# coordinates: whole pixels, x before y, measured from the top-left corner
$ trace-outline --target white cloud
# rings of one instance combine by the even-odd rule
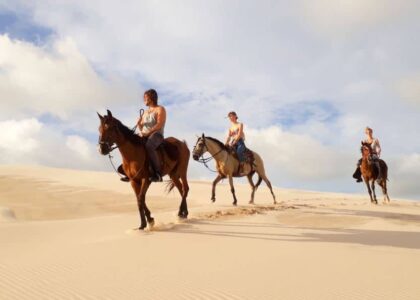
[[[337,177],[345,177],[348,170],[345,166],[354,166],[350,156],[342,151],[324,145],[309,136],[301,134],[301,135],[286,132],[279,127],[273,127],[275,126],[259,130],[251,129],[246,130],[249,142],[249,146],[262,155],[269,164],[271,169],[278,169],[286,176],[291,176],[295,179],[302,180],[320,181],[331,179]]]
[[[348,36],[349,34],[376,29],[384,24],[392,23],[396,21],[400,21],[409,15],[414,16],[414,12],[418,7],[418,2],[412,1],[372,0],[335,0],[337,1],[321,0],[313,1],[309,0],[305,0],[302,7],[307,21],[310,28],[314,30],[318,33],[337,38],[344,38],[344,35]]]
[[[19,121],[15,120],[0,121],[0,149],[9,153],[15,153],[13,152],[24,154],[34,151],[40,146],[38,142],[35,137],[37,136],[42,128],[42,124],[36,119],[32,118]]]
[[[420,74],[416,74],[401,79],[397,82],[396,86],[397,90],[400,95],[401,99],[402,99],[408,102],[416,105],[420,105]]]
[[[79,154],[82,158],[87,160],[91,158],[94,153],[91,152],[92,148],[89,142],[85,139],[84,138],[77,135],[69,135],[71,136],[67,136],[66,142],[66,146],[71,150]]]
[[[116,78],[104,79],[99,76],[85,58],[78,50],[72,38],[65,38],[52,41],[51,45],[43,46],[35,46],[30,43],[10,39],[7,35],[0,35],[0,94],[2,95],[1,110],[0,115],[7,116],[13,114],[40,115],[48,113],[68,121],[75,113],[98,109],[105,106],[118,99],[122,105],[128,101],[136,99],[136,88],[127,84]]]
[[[51,126],[43,123],[34,118],[29,119],[13,120],[0,121],[0,128],[1,133],[0,138],[0,163],[5,164],[40,164],[58,167],[62,167],[86,169],[106,170],[110,169],[105,158],[100,156],[96,149],[96,145],[77,135],[70,135],[68,136],[56,129],[54,125]]]

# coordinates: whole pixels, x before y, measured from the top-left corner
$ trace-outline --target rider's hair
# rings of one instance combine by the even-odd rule
[[[145,91],[144,95],[147,95],[149,98],[154,104],[155,105],[157,105],[158,101],[158,95],[156,91],[157,90],[152,89],[148,89],[150,90]]]
[[[238,117],[235,111],[232,111],[228,113],[228,117],[233,116],[235,116],[237,119]]]
[[[367,126],[365,129],[366,131],[367,129],[370,133],[374,133],[373,132],[372,128],[371,128]]]

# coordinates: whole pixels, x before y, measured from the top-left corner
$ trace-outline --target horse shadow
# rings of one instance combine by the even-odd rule
[[[298,229],[299,233],[285,233],[284,228],[290,229],[291,227],[283,224],[263,223],[238,222],[204,221],[196,220],[187,226],[176,227],[169,231],[174,234],[196,235],[200,235],[252,240],[260,240],[276,242],[297,242],[306,243],[310,242],[333,243],[373,246],[384,246],[409,249],[420,249],[420,231],[390,231],[384,230],[321,228],[299,227],[292,226],[292,229]],[[270,232],[262,232],[256,229],[270,228]],[[390,213],[388,218],[397,218]],[[212,226],[219,228],[217,229],[206,228]],[[238,231],[232,229],[240,227]],[[304,232],[300,232],[303,228]],[[412,216],[413,219],[418,220]]]

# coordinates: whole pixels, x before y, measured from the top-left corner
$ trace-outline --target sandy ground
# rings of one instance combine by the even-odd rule
[[[89,172],[28,166],[0,166],[0,299],[416,299],[420,298],[420,202],[392,198],[392,185],[390,184],[391,205],[371,205],[366,195],[351,195],[275,189],[280,204],[273,205],[268,189],[264,185],[256,192],[256,205],[247,205],[251,191],[247,185],[236,185],[239,203],[236,208],[231,205],[232,199],[226,183],[218,186],[216,204],[210,202],[211,183],[205,182],[190,182],[191,192],[189,197],[190,219],[181,223],[176,216],[180,198],[175,192],[165,195],[164,184],[154,184],[148,195],[147,202],[156,220],[154,230],[142,232],[133,229],[139,225],[136,203],[129,184],[121,183],[114,173]]]

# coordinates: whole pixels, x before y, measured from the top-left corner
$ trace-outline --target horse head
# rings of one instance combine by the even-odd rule
[[[205,141],[205,137],[204,132],[201,137],[198,137],[197,141],[193,149],[192,154],[193,159],[197,161],[206,151],[208,151]]]
[[[366,157],[369,158],[372,152],[372,149],[370,144],[366,142],[363,142],[362,140],[361,145],[361,149],[362,157]]]
[[[103,155],[107,155],[114,149],[113,146],[117,141],[117,132],[118,120],[113,117],[111,112],[107,109],[107,115],[102,116],[98,113],[97,113],[100,120],[99,133],[99,138],[98,142],[99,146],[99,152]]]

